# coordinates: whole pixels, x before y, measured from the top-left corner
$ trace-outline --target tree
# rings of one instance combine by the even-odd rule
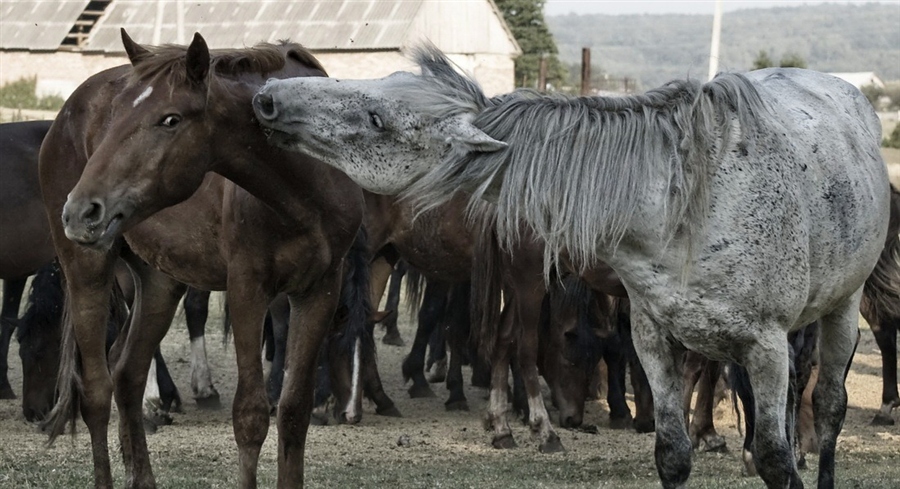
[[[515,61],[516,86],[537,88],[537,82],[539,77],[540,61],[542,57],[547,57],[547,83],[560,87],[566,78],[566,70],[558,58],[558,51],[555,41],[546,24],[543,14],[544,0],[494,0],[523,52]]]
[[[807,68],[807,64],[805,60],[798,54],[794,53],[788,53],[781,57],[781,60],[778,66],[782,67]]]
[[[787,53],[782,56],[780,62],[776,65],[772,60],[767,50],[760,50],[753,62],[753,69],[756,70],[777,66],[781,67],[807,68],[807,64],[804,58],[795,53]]]
[[[761,50],[753,62],[753,69],[755,70],[767,68],[774,66],[774,64],[769,55],[767,51]]]

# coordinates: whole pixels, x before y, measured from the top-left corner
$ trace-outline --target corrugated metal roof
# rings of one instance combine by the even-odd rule
[[[88,0],[40,1],[4,0],[0,6],[0,48],[8,49],[57,50],[89,2]]]
[[[313,50],[357,50],[398,49],[402,46],[411,25],[424,0],[302,0],[296,1],[270,0],[233,1],[192,0],[184,2],[184,36],[187,41],[194,32],[201,32],[211,48],[229,48],[251,46],[262,41],[273,42],[282,39],[291,39]],[[84,49],[90,51],[123,52],[119,30],[123,26],[132,38],[141,43],[154,43],[158,2],[154,0],[115,0],[93,31]],[[176,31],[177,3],[170,0],[164,3],[158,41],[173,42],[178,39]]]

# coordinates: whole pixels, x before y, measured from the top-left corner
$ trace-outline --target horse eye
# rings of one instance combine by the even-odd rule
[[[373,112],[370,112],[370,116],[371,122],[377,129],[382,129],[384,128],[383,123],[379,115]]]
[[[160,121],[160,125],[166,127],[170,127],[168,128],[174,127],[181,121],[181,117],[177,115],[171,114],[166,116]]]

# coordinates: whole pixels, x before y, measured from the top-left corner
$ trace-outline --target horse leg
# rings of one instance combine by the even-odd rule
[[[449,367],[446,377],[446,387],[450,394],[444,408],[448,411],[468,411],[469,407],[467,401],[464,391],[464,384],[462,371],[463,347],[457,340],[451,342],[449,355],[450,357]]]
[[[858,319],[861,289],[835,310],[821,319],[819,350],[819,362],[818,381],[813,393],[813,404],[816,430],[820,445],[818,484],[819,489],[834,488],[835,455],[837,438],[840,433],[846,413],[847,401],[845,381],[859,338]]]
[[[290,303],[286,294],[279,294],[269,306],[269,323],[271,324],[272,332],[273,356],[266,384],[267,396],[271,407],[276,407],[280,398],[283,386],[284,376],[286,347],[290,317]]]
[[[437,383],[444,382],[447,378],[448,359],[447,356],[447,336],[448,328],[439,326],[433,332],[429,340],[428,354],[425,369],[428,373],[427,379],[429,383]],[[456,324],[452,324],[448,327],[454,328]]]
[[[694,391],[699,380],[705,359],[703,356],[698,353],[689,350],[685,352],[683,366],[684,391],[683,402],[683,412],[686,426],[690,426],[691,422],[691,410]],[[699,440],[694,439],[689,430],[689,434],[692,440],[692,446],[696,449],[699,444]]]
[[[238,380],[232,407],[233,429],[238,450],[239,472],[239,488],[257,488],[257,472],[259,455],[269,427],[269,407],[266,395],[262,366],[262,331],[267,309],[272,297],[258,285],[262,282],[255,274],[240,267],[234,266],[229,270],[228,289],[226,293],[230,315],[238,373]]]
[[[610,412],[610,429],[629,429],[633,424],[631,413],[626,401],[625,393],[626,364],[622,349],[620,338],[616,335],[604,340],[604,357],[607,368],[607,401]]]
[[[734,393],[740,401],[743,407],[745,432],[742,448],[742,460],[743,466],[742,473],[744,476],[753,477],[757,475],[756,467],[754,463],[752,450],[754,437],[755,419],[756,410],[754,397],[748,374],[745,368],[737,364],[732,364],[729,368],[729,381]]]
[[[625,356],[629,365],[631,383],[634,395],[635,411],[633,428],[639,433],[649,433],[655,431],[654,406],[652,390],[645,371],[635,351],[631,330],[630,315],[620,310],[617,315],[618,331]],[[622,309],[623,304],[616,307]]]
[[[898,395],[897,360],[897,330],[900,325],[900,317],[895,319],[882,322],[871,321],[870,325],[877,344],[882,355],[882,376],[883,384],[882,405],[870,424],[886,426],[896,423],[891,415],[894,408],[900,406],[900,395]]]
[[[171,376],[166,363],[159,348],[158,347],[153,357],[157,367],[156,372],[160,394],[161,406],[164,412],[183,412],[181,398],[174,381]]]
[[[325,273],[320,280],[301,295],[291,295],[291,314],[288,336],[286,365],[288,369],[278,409],[278,487],[300,487],[303,483],[305,443],[310,419],[316,376],[317,359],[320,347],[332,323],[340,296],[341,280],[341,267],[339,262]]]
[[[655,462],[663,488],[685,487],[691,471],[691,456],[692,448],[683,416],[683,390],[684,384],[682,376],[683,360],[683,350],[672,345],[668,338],[660,333],[650,319],[633,307],[631,319],[633,336],[636,352],[647,376],[653,395],[656,434],[655,449]]]
[[[429,281],[426,285],[421,308],[418,315],[418,325],[412,348],[409,355],[404,360],[402,366],[403,377],[405,382],[412,380],[413,384],[408,391],[411,398],[436,397],[429,385],[424,375],[424,363],[428,342],[434,328],[439,327],[441,314],[446,300],[447,288],[444,284]]]
[[[786,336],[772,324],[771,331],[764,337],[758,338],[758,342],[743,353],[742,362],[747,370],[755,403],[755,422],[752,447],[754,463],[758,474],[769,487],[804,487],[799,476],[790,439],[788,426],[792,426],[789,403],[792,399],[790,392],[790,358]]]
[[[12,335],[17,325],[19,309],[27,278],[11,279],[4,280],[2,310],[0,310],[0,399],[16,399],[15,394],[8,379],[8,353]]]
[[[126,487],[155,487],[145,435],[143,410],[145,389],[154,354],[170,326],[180,299],[186,290],[184,285],[153,269],[134,255],[126,255],[129,266],[135,276],[135,297],[131,317],[133,324],[129,325],[121,352],[113,370],[115,397],[119,415],[119,436],[126,473]]]
[[[509,338],[512,328],[513,314],[509,307],[505,307],[500,319],[501,325],[498,335],[494,340],[494,345],[491,358],[491,383],[488,409],[484,423],[485,429],[493,431],[492,446],[498,449],[506,449],[515,448],[517,445],[512,435],[508,420],[508,393],[509,389],[508,376],[510,368],[511,342]]]
[[[396,407],[394,403],[384,390],[378,369],[375,345],[370,333],[370,338],[362,343],[362,380],[365,397],[371,400],[376,404],[376,414],[384,416],[395,417],[402,417],[401,413]]]
[[[57,402],[44,424],[50,433],[51,441],[63,432],[67,423],[73,421],[79,402],[82,417],[90,432],[93,464],[93,474],[96,488],[113,488],[108,447],[108,432],[113,386],[106,356],[106,333],[110,294],[113,284],[113,270],[117,249],[102,255],[92,250],[81,249],[62,236],[55,236],[61,267],[66,278],[67,296],[66,306],[70,325],[63,325],[63,346],[59,369]],[[79,374],[81,379],[80,389],[77,380]]]
[[[697,403],[695,407],[693,416],[689,425],[689,434],[695,449],[700,448],[706,452],[726,452],[727,448],[725,439],[717,433],[714,424],[715,392],[722,369],[721,363],[703,358],[699,374]]]
[[[191,348],[191,386],[196,405],[202,409],[218,409],[222,407],[219,394],[213,384],[211,373],[209,366],[205,341],[205,326],[208,316],[210,292],[189,287],[184,297],[183,304]]]
[[[385,309],[389,311],[396,311],[399,304],[401,279],[403,272],[397,275],[393,266],[384,257],[380,257],[371,263],[370,272],[371,305],[373,310],[378,310],[386,286],[389,282],[387,303]],[[404,342],[397,326],[396,316],[382,323],[386,331],[382,343],[395,346],[403,346]]]

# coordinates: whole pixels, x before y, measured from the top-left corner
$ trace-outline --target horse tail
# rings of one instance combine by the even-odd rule
[[[369,293],[370,289],[368,237],[365,229],[361,227],[345,259],[344,274],[339,308],[342,312],[344,323],[343,330],[344,334],[340,338],[338,347],[344,352],[353,352],[358,338],[364,350],[374,349],[373,329],[374,325],[369,320],[372,308]]]
[[[891,318],[900,318],[900,191],[891,185],[891,198],[890,217],[888,233],[884,247],[874,269],[864,284],[861,311],[866,320],[875,327]]]
[[[478,353],[486,360],[490,361],[501,326],[501,313],[502,297],[501,246],[494,227],[496,216],[485,214],[480,221],[481,232],[477,232],[472,263],[471,297],[469,310],[471,327],[470,338],[477,346]]]
[[[74,326],[71,320],[71,303],[67,294],[65,294],[62,318],[62,341],[57,379],[57,401],[41,425],[41,429],[49,434],[48,445],[52,444],[58,436],[64,433],[68,423],[72,435],[75,436],[75,422],[79,414],[79,408],[83,391],[83,386],[81,376],[81,361],[75,337]]]
[[[409,316],[413,318],[417,315],[422,304],[422,300],[426,282],[422,273],[410,264],[406,272],[406,305]]]

